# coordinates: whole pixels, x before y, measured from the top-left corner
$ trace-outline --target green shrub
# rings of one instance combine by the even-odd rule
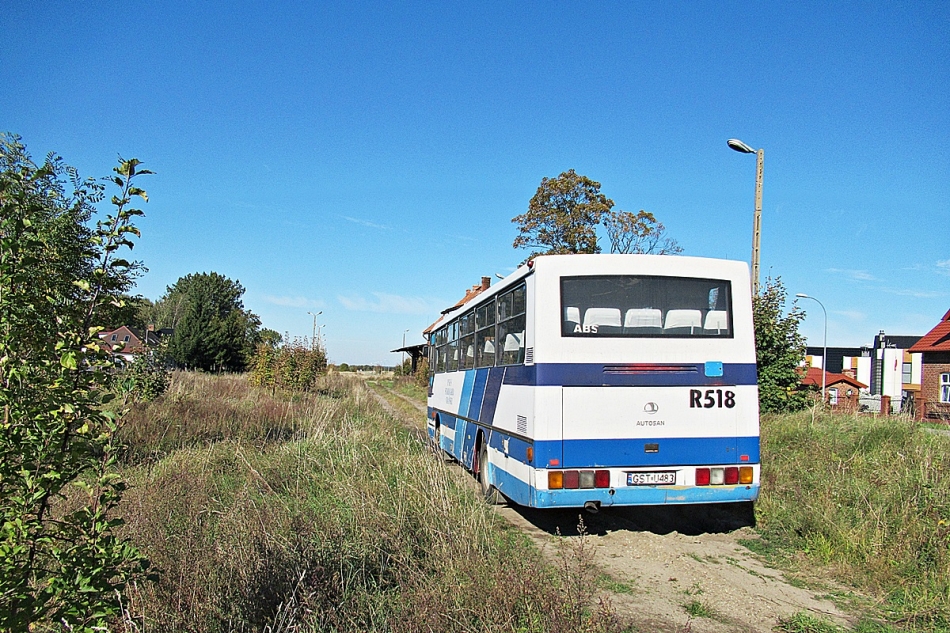
[[[95,180],[83,180],[52,153],[41,167],[34,164],[17,136],[0,135],[0,422],[0,630],[95,630],[120,612],[127,583],[146,576],[147,562],[130,543],[115,536],[121,520],[115,511],[125,487],[114,471],[116,418],[108,410],[112,396],[108,389],[111,358],[100,346],[98,332],[135,277],[137,265],[119,257],[137,231],[131,220],[142,212],[129,206],[132,198],[146,193],[132,184],[135,177],[146,173],[135,159],[120,162],[111,181],[119,188],[113,212],[94,222],[95,204],[103,199],[104,187]]]
[[[149,402],[161,395],[167,390],[170,379],[170,374],[163,348],[149,353],[137,355],[131,362],[116,371],[113,377],[113,389],[124,403]]]
[[[327,372],[327,362],[324,350],[305,345],[298,338],[279,347],[263,344],[258,346],[252,361],[252,381],[255,385],[272,389],[279,389],[291,392],[303,392],[312,391],[317,387],[318,379]]]

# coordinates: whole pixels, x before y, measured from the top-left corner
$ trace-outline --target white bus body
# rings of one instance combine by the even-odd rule
[[[624,506],[755,501],[760,483],[758,396],[749,270],[744,262],[675,256],[631,255],[559,255],[541,256],[440,319],[431,329],[428,428],[431,441],[512,502],[532,507]]]

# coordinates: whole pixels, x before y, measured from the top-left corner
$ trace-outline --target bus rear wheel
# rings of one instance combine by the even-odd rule
[[[480,448],[478,459],[478,477],[483,497],[489,505],[500,505],[504,503],[504,499],[500,493],[495,487],[491,485],[487,472],[488,468],[488,457],[487,444],[483,442]]]

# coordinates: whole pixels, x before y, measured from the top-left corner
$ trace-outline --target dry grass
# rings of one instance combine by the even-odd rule
[[[132,454],[149,456],[125,472],[133,486],[124,500],[126,531],[162,571],[160,582],[133,590],[128,627],[143,631],[616,631],[610,612],[589,612],[594,584],[587,551],[567,552],[564,570],[548,568],[526,537],[506,526],[456,475],[428,454],[423,442],[381,411],[359,379],[320,394],[286,398],[251,389],[241,377],[177,376],[166,399],[136,413],[140,424]]]

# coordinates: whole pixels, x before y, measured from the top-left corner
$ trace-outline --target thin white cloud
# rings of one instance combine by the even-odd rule
[[[833,311],[832,310],[832,314],[838,315],[842,316],[851,321],[860,322],[864,321],[866,318],[866,314],[862,312],[857,311],[841,310]]]
[[[377,224],[363,219],[355,218],[348,216],[341,216],[346,220],[357,224],[363,226],[376,229],[383,230],[391,230],[391,227],[384,225]]]
[[[944,297],[947,293],[937,291],[921,290],[917,290],[906,288],[890,288],[884,287],[880,289],[883,292],[899,296],[903,296],[926,299]]]
[[[945,260],[938,260],[936,263],[937,271],[942,274],[950,276],[950,259]]]
[[[374,292],[370,294],[376,299],[368,299],[362,296],[337,296],[338,300],[346,309],[354,311],[393,314],[437,314],[439,310],[434,301],[418,297],[407,297],[391,294]]]
[[[288,296],[277,296],[265,295],[261,298],[266,302],[275,305],[286,307],[300,308],[309,307],[317,307],[318,302],[301,296],[292,297]]]
[[[825,271],[829,273],[842,275],[857,281],[881,281],[865,270],[845,269],[830,268]]]

